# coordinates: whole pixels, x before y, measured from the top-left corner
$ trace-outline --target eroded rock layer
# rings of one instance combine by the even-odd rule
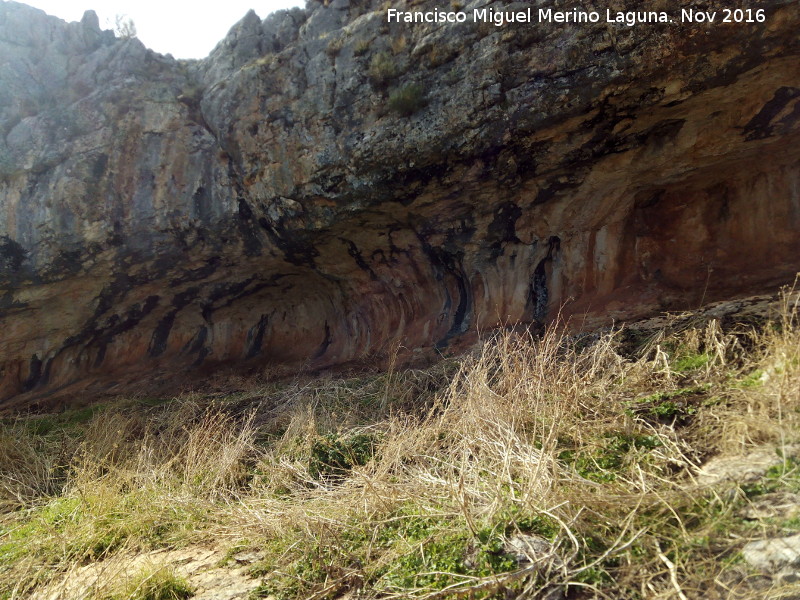
[[[382,358],[398,347],[403,354],[443,351],[479,331],[510,323],[546,323],[560,311],[592,324],[687,307],[788,282],[800,267],[800,9],[796,1],[764,1],[765,23],[697,25],[677,22],[682,8],[722,11],[720,2],[644,2],[639,10],[669,10],[676,23],[629,26],[612,24],[419,24],[387,23],[386,7],[378,2],[337,0],[260,18],[251,11],[204,61],[177,61],[101,30],[93,13],[70,25],[14,2],[0,2],[0,399],[20,403],[102,376],[223,365],[321,367]],[[428,11],[434,2],[400,3],[395,8]],[[477,0],[462,8],[467,13],[487,3]]]

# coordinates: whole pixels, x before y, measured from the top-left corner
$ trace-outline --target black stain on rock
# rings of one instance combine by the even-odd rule
[[[451,324],[446,334],[434,344],[435,348],[440,349],[446,348],[454,338],[466,332],[469,328],[473,302],[469,280],[461,265],[461,253],[453,254],[441,248],[435,247],[423,241],[423,249],[433,269],[435,280],[443,282],[443,286],[445,294],[445,304],[443,308],[443,314],[449,315],[452,310]],[[452,297],[449,284],[454,284],[457,291],[457,299]],[[455,310],[451,309],[455,303]]]
[[[304,232],[300,231],[291,231],[280,226],[280,224],[273,224],[264,217],[258,219],[259,224],[273,243],[281,250],[286,261],[296,266],[308,266],[314,268],[316,256],[319,256],[319,252],[310,241],[307,241]]]
[[[353,241],[342,238],[339,239],[347,245],[348,253],[354,260],[357,266],[362,270],[369,274],[371,280],[375,281],[379,279],[372,269],[366,262],[363,257],[361,252]]]
[[[81,271],[84,259],[90,254],[80,249],[63,249],[54,257],[45,274],[47,280],[60,280],[77,274]]]
[[[11,311],[15,309],[23,309],[29,306],[29,304],[15,300],[13,292],[7,291],[0,295],[0,318],[4,317]]]
[[[100,154],[95,160],[91,168],[91,172],[94,180],[99,181],[105,174],[107,166],[108,160],[108,156],[105,154]]]
[[[193,209],[194,215],[201,221],[205,223],[209,221],[212,213],[211,208],[211,197],[206,187],[200,185],[195,191],[192,197]]]
[[[549,202],[562,192],[577,188],[581,184],[578,182],[572,181],[568,179],[558,178],[549,181],[541,188],[533,202],[533,205],[539,205]]]
[[[4,235],[0,237],[0,270],[10,271],[12,273],[17,273],[21,268],[23,263],[27,257],[27,252],[18,242]]]
[[[208,337],[208,328],[205,326],[201,326],[192,340],[187,344],[186,351],[191,354],[199,353],[204,347]]]
[[[43,364],[38,355],[34,354],[31,358],[29,364],[29,374],[22,386],[22,391],[27,392],[34,388],[42,380],[42,368]]]
[[[94,363],[98,366],[103,359],[106,351],[103,347],[110,343],[114,337],[131,330],[147,315],[155,309],[159,302],[160,297],[155,295],[147,297],[143,304],[136,303],[129,307],[124,315],[113,314],[101,322],[100,317],[111,308],[104,303],[108,301],[109,295],[101,295],[95,315],[85,327],[77,334],[66,339],[61,350],[81,344],[98,347],[99,351]]]
[[[325,333],[324,338],[313,358],[318,359],[322,357],[325,354],[332,343],[332,336],[330,327],[328,322],[325,321],[324,329]]]
[[[451,167],[445,162],[432,164],[401,170],[386,168],[382,175],[381,180],[377,185],[387,193],[386,197],[404,206],[410,206],[419,196],[422,191],[433,181],[442,181],[451,171]]]
[[[175,321],[176,315],[186,306],[198,297],[199,291],[198,287],[192,287],[174,296],[171,303],[174,308],[167,313],[159,322],[155,327],[148,350],[149,357],[158,357],[166,351],[168,338]]]
[[[634,198],[634,206],[636,210],[650,208],[656,206],[662,199],[665,193],[665,189],[659,189],[661,190],[642,192],[636,194]]]
[[[262,244],[258,234],[258,230],[255,225],[254,215],[252,209],[243,197],[238,198],[238,225],[239,231],[242,237],[244,252],[246,256],[261,256]]]
[[[175,278],[170,281],[170,286],[174,287],[181,284],[205,279],[211,276],[217,269],[221,262],[220,256],[211,256],[206,260],[206,264],[196,269],[189,270],[185,270],[180,276]]]
[[[248,359],[254,358],[260,354],[266,329],[268,323],[268,319],[267,315],[261,315],[258,324],[248,332],[248,349],[245,358]]]
[[[148,350],[148,356],[153,357],[160,356],[166,350],[168,337],[174,323],[177,311],[170,311],[159,321],[153,332]]]
[[[800,97],[800,89],[785,86],[778,89],[774,95],[744,127],[742,134],[747,141],[763,139],[774,135],[776,127],[773,121],[787,106],[791,101]],[[779,122],[788,127],[792,122],[800,117],[800,102],[788,116]]]
[[[516,222],[522,214],[521,208],[516,204],[512,202],[507,202],[500,205],[495,211],[493,220],[488,227],[486,240],[489,244],[490,253],[490,257],[493,261],[503,254],[505,244],[510,243],[519,243],[520,241],[516,234]]]
[[[229,283],[221,283],[216,285],[205,297],[202,302],[202,315],[205,320],[210,323],[215,311],[229,306],[238,300],[245,297],[253,295],[267,288],[278,286],[278,281],[287,275],[277,273],[272,275],[267,279],[258,281],[255,275],[242,281]]]
[[[238,198],[238,214],[241,220],[250,221],[253,217],[253,213],[249,205],[244,198]]]
[[[548,283],[550,265],[557,255],[560,250],[560,238],[553,236],[548,239],[548,249],[547,254],[538,264],[534,270],[529,287],[526,305],[527,311],[535,322],[543,324],[546,318],[549,299],[549,290]]]
[[[105,358],[107,350],[107,343],[101,343],[98,347],[97,353],[93,365],[98,368],[101,365]]]

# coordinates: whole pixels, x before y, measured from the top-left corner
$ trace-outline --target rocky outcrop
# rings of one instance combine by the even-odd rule
[[[560,311],[591,324],[689,307],[787,282],[800,267],[800,47],[797,2],[764,0],[765,23],[705,24],[678,23],[680,9],[701,6],[685,0],[670,8],[676,23],[639,25],[593,24],[387,23],[385,7],[376,1],[335,0],[261,18],[251,11],[204,61],[180,62],[100,30],[92,13],[69,25],[15,2],[0,2],[0,398],[24,403],[79,382],[106,377],[227,365],[321,367],[380,358],[398,347],[403,356],[440,352],[500,324],[547,322]],[[413,10],[433,10],[434,2],[414,2]],[[714,1],[701,5],[706,11],[726,8]],[[639,9],[662,10],[655,0]],[[487,4],[474,0],[463,11]]]

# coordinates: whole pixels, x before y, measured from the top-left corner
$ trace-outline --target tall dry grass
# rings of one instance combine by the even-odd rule
[[[751,575],[736,559],[744,540],[781,529],[781,523],[747,523],[736,514],[758,490],[733,483],[724,490],[698,488],[694,477],[701,462],[718,453],[736,453],[768,443],[780,450],[799,440],[800,350],[796,295],[785,294],[780,318],[761,327],[721,327],[717,321],[635,335],[624,330],[571,338],[555,327],[541,335],[499,332],[470,355],[423,371],[399,371],[344,380],[309,380],[256,389],[225,399],[188,395],[154,408],[129,400],[98,411],[85,423],[72,424],[66,416],[41,435],[41,417],[6,422],[0,434],[3,515],[0,519],[0,597],[24,598],[81,564],[113,554],[200,543],[256,549],[264,558],[254,573],[265,581],[260,594],[280,598],[333,598],[346,593],[364,598],[537,597],[560,591],[576,598],[748,597]],[[794,486],[797,476],[787,460],[775,484]],[[508,543],[526,539],[528,560],[513,557]]]

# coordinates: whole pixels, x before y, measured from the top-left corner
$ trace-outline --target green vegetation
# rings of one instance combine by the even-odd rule
[[[258,385],[236,385],[227,396],[192,394],[166,401],[119,399],[103,406],[6,419],[0,423],[0,598],[21,598],[48,591],[87,564],[125,560],[153,551],[219,542],[223,565],[234,566],[238,552],[259,552],[251,574],[261,582],[253,597],[335,599],[359,589],[360,598],[534,598],[544,590],[559,589],[575,599],[726,596],[728,587],[755,598],[740,550],[748,540],[795,531],[799,517],[748,517],[748,506],[776,492],[800,492],[799,459],[787,449],[800,440],[800,333],[794,313],[788,312],[780,327],[724,331],[714,322],[634,343],[615,334],[569,339],[553,329],[538,337],[510,333],[494,336],[471,354],[424,369]],[[94,600],[189,598],[192,580],[163,569],[145,569],[131,577],[109,576],[85,596]],[[696,467],[714,454],[737,453],[766,443],[782,453],[761,480],[699,488]],[[520,540],[534,541],[523,553]]]
[[[425,98],[422,86],[418,84],[410,84],[394,90],[390,94],[388,101],[388,105],[389,109],[405,117],[410,116],[425,106]]]
[[[675,371],[681,373],[695,370],[707,365],[711,359],[710,353],[702,353],[700,354],[689,354],[682,356],[675,361],[673,368]]]
[[[558,455],[559,460],[572,467],[580,475],[588,479],[600,482],[609,482],[614,480],[619,472],[625,467],[630,467],[631,462],[637,462],[645,460],[648,452],[663,445],[658,436],[645,434],[629,435],[619,432],[609,432],[597,447],[561,450]]]
[[[120,589],[103,596],[101,600],[185,600],[192,597],[194,592],[185,579],[177,576],[167,569],[144,568],[135,574],[121,585]]]
[[[367,71],[367,75],[374,86],[379,88],[384,87],[399,74],[395,58],[388,52],[383,51],[375,54],[371,60]]]
[[[463,519],[410,506],[401,506],[380,522],[365,527],[364,523],[352,521],[334,543],[320,543],[317,538],[300,538],[303,546],[289,558],[285,554],[285,542],[274,542],[267,548],[271,556],[256,568],[256,574],[267,575],[267,581],[255,592],[255,597],[296,598],[309,594],[327,582],[331,585],[331,574],[337,575],[332,585],[341,589],[354,586],[365,586],[388,593],[417,589],[441,590],[453,586],[457,587],[466,580],[489,578],[514,571],[517,566],[514,556],[504,548],[506,528],[500,524],[494,527],[486,527],[472,534]],[[493,597],[494,591],[487,588],[487,594],[474,597]]]
[[[361,56],[367,53],[371,46],[373,40],[366,39],[362,39],[355,43],[353,52],[355,56]]]
[[[331,58],[338,56],[345,42],[345,36],[338,36],[331,39],[326,48],[326,52]]]
[[[758,386],[762,384],[765,376],[765,372],[761,369],[756,369],[751,373],[739,379],[737,383],[738,387],[747,388],[754,387]]]
[[[688,424],[697,411],[696,404],[701,403],[708,406],[713,404],[717,401],[707,397],[707,387],[693,387],[655,393],[644,397],[633,403],[628,403],[627,413],[631,416],[639,416],[645,419],[649,418],[680,425]]]
[[[343,476],[354,467],[366,465],[373,458],[377,444],[376,437],[368,434],[355,434],[348,437],[342,438],[334,434],[328,434],[315,441],[312,447],[309,465],[309,473],[316,479],[334,476]]]

